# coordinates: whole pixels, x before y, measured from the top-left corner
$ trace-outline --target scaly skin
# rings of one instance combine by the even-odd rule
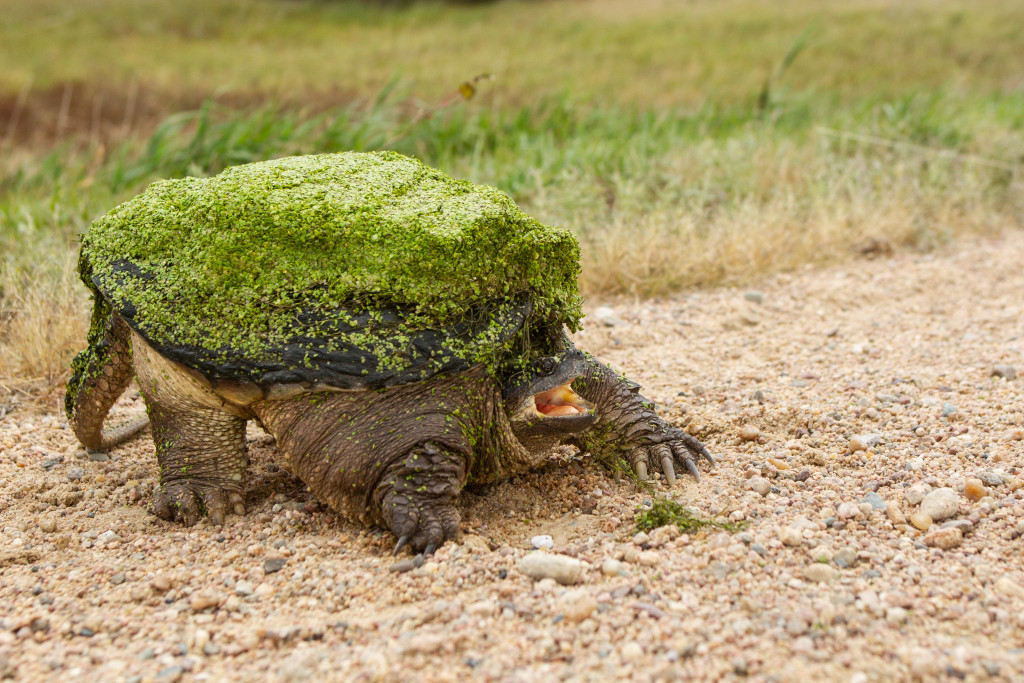
[[[150,416],[157,459],[160,467],[160,486],[151,501],[151,509],[158,517],[192,526],[206,514],[216,523],[222,523],[227,513],[244,514],[243,489],[249,462],[245,444],[245,413],[209,391],[200,381],[154,351],[137,334],[132,338],[137,379]]]
[[[99,366],[93,386],[105,392],[101,401],[72,401],[72,424],[90,426],[82,433],[97,434],[117,388],[125,385],[127,349],[134,351],[133,366],[151,418],[161,476],[160,489],[153,498],[151,510],[162,518],[192,525],[205,515],[220,524],[228,512],[243,513],[242,496],[248,462],[244,437],[246,419],[256,419],[275,437],[284,464],[307,484],[317,497],[353,521],[387,526],[398,539],[397,551],[406,546],[428,553],[458,533],[459,515],[454,501],[466,482],[493,482],[540,466],[549,455],[545,448],[531,452],[517,439],[497,384],[480,365],[465,372],[376,391],[310,393],[279,400],[259,400],[243,407],[218,394],[199,374],[165,358],[133,334],[129,347],[127,326],[115,321],[108,334],[111,351]],[[572,383],[575,391],[596,406],[599,416],[594,426],[574,438],[583,448],[613,459],[624,457],[643,480],[652,467],[662,467],[669,484],[674,483],[676,464],[698,477],[695,459],[712,457],[695,438],[665,423],[638,391],[638,386],[587,355],[583,374]]]
[[[613,463],[620,457],[624,457],[640,480],[647,480],[649,472],[661,468],[670,487],[675,481],[676,463],[699,480],[700,476],[695,460],[705,458],[712,466],[715,460],[698,440],[682,430],[667,424],[656,414],[654,404],[639,394],[640,386],[587,354],[586,372],[572,383],[573,390],[597,406],[598,420],[592,427],[574,438],[580,448]]]
[[[110,409],[132,380],[134,372],[128,326],[119,316],[109,315],[95,340],[90,340],[90,346],[76,357],[74,364],[75,374],[69,382],[65,402],[65,410],[71,427],[82,444],[90,449],[105,450],[132,437],[147,426],[148,420],[144,419],[106,432],[102,430],[104,420]]]
[[[375,392],[321,392],[278,401],[263,401],[251,407],[265,428],[273,435],[289,469],[301,478],[320,499],[352,521],[385,526],[418,550],[435,547],[457,533],[459,516],[453,501],[467,480],[491,481],[536,467],[547,454],[530,454],[516,441],[501,405],[500,390],[480,367],[467,372],[435,378],[428,382],[398,386]]]

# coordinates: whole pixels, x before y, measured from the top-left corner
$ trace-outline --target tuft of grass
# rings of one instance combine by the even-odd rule
[[[745,523],[736,524],[719,522],[700,518],[693,511],[668,498],[660,497],[655,499],[651,508],[643,511],[639,510],[635,520],[637,530],[646,532],[667,525],[675,525],[682,533],[693,534],[708,528],[718,528],[734,533],[746,527]]]

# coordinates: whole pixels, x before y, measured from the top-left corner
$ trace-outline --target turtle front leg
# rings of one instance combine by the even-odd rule
[[[414,447],[388,467],[374,490],[372,498],[384,523],[398,539],[395,549],[396,554],[408,545],[415,551],[429,555],[444,542],[456,538],[459,528],[460,515],[454,504],[455,498],[464,485],[468,468],[465,455],[435,442],[425,442]]]
[[[646,480],[650,471],[662,469],[670,487],[676,482],[675,469],[678,464],[698,480],[700,476],[696,462],[703,458],[713,466],[715,460],[699,440],[682,430],[667,424],[655,411],[654,404],[639,394],[640,386],[614,371],[587,354],[587,369],[584,375],[573,382],[572,387],[574,391],[597,406],[598,420],[592,427],[577,437],[581,447],[603,457],[624,457],[639,479]]]

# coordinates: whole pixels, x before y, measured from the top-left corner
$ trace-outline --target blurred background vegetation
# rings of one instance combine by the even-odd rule
[[[70,354],[81,347],[88,305],[74,269],[78,237],[95,218],[160,177],[213,174],[229,165],[284,155],[329,151],[391,149],[414,155],[455,175],[498,186],[541,220],[571,228],[580,236],[584,262],[581,285],[587,297],[670,295],[687,287],[746,282],[762,273],[907,247],[928,249],[966,233],[997,233],[1024,221],[1024,3],[971,0],[511,0],[488,2],[356,2],[349,0],[32,0],[0,0],[0,312],[0,394],[60,386]],[[475,92],[468,100],[459,89],[467,82]]]

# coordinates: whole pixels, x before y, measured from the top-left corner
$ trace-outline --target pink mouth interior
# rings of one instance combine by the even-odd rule
[[[555,417],[559,416],[576,415],[584,412],[584,409],[575,404],[573,400],[579,397],[566,385],[562,385],[551,390],[544,392],[535,395],[536,410],[546,416]]]

